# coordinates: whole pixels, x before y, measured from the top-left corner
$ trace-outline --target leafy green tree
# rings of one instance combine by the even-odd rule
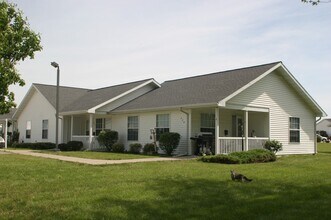
[[[15,6],[17,5],[0,0],[0,114],[8,113],[11,108],[17,106],[14,102],[14,93],[9,90],[9,86],[16,84],[22,86],[25,84],[23,79],[21,79],[20,75],[15,67],[18,62],[28,58],[33,59],[35,51],[41,51],[42,47],[40,44],[40,35],[31,30],[27,21],[27,18],[24,17],[22,12]]]
[[[317,5],[321,3],[331,3],[331,0],[323,0],[325,1],[317,0],[300,0],[304,3],[308,3],[314,5],[312,6]]]

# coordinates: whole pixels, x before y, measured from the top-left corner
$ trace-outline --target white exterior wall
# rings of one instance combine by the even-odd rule
[[[316,129],[317,131],[321,131],[322,130],[327,132],[328,136],[331,136],[331,122],[327,120],[323,119],[323,120],[318,123],[317,122]]]
[[[315,136],[314,132],[315,118],[313,111],[308,106],[300,97],[277,72],[273,72],[252,86],[242,92],[228,101],[227,104],[232,104],[252,106],[265,107],[269,108],[270,114],[270,139],[275,139],[279,141],[283,144],[283,151],[279,152],[279,154],[310,154],[314,153],[314,148]],[[300,143],[289,143],[289,117],[300,117]]]
[[[169,114],[170,120],[170,132],[178,132],[181,136],[179,145],[174,154],[188,154],[188,147],[187,124],[187,116],[183,112],[176,110],[170,110],[168,111],[151,112],[132,114],[127,114],[113,115],[111,118],[111,129],[117,131],[119,134],[119,142],[124,144],[127,150],[129,150],[129,145],[132,143],[140,143],[143,147],[147,143],[151,143],[150,136],[150,129],[156,127],[156,114]],[[128,116],[138,116],[139,126],[138,137],[138,141],[127,141],[127,121]]]
[[[18,128],[20,135],[19,141],[23,141],[28,143],[37,142],[51,142],[55,143],[55,130],[56,126],[55,115],[56,112],[54,107],[38,92],[34,91],[31,98],[21,113],[18,118]],[[48,139],[42,139],[42,120],[48,119]],[[31,138],[26,140],[26,127],[27,121],[31,121]],[[59,120],[59,143],[63,142],[62,141],[62,134],[61,130],[62,126],[62,120]]]

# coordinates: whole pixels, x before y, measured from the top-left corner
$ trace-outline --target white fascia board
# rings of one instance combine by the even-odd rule
[[[218,106],[223,107],[227,106],[226,105],[226,102],[232,98],[248,88],[265,77],[266,76],[281,66],[283,65],[280,63],[278,63],[278,64],[271,68],[267,71],[247,84],[236,91],[222,100],[220,102],[219,100]]]
[[[261,106],[254,106],[248,105],[248,106],[233,104],[227,104],[226,107],[221,106],[223,107],[221,108],[227,109],[231,109],[247,111],[262,112],[268,112],[271,110],[267,107]]]
[[[314,106],[319,110],[322,115],[321,117],[326,117],[327,115],[327,114],[318,104],[310,95],[304,88],[295,78],[286,67],[282,64],[281,65],[282,67],[285,72],[295,84],[301,91],[306,98],[311,101]]]
[[[159,87],[162,86],[153,79],[151,79],[146,82],[139,85],[121,94],[98,105],[94,107],[87,110],[88,113],[95,113],[96,109],[97,109],[114,101],[131,93],[151,83],[153,83],[157,86]]]

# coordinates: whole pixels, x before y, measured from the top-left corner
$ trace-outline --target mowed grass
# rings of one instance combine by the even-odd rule
[[[46,150],[38,150],[40,151],[35,151],[37,152],[65,156],[77,157],[82,158],[98,159],[109,160],[114,160],[133,159],[138,159],[156,157],[160,157],[158,156],[146,155],[138,154],[120,153],[106,152],[102,152],[82,151],[66,151],[58,152]]]
[[[273,163],[237,165],[211,164],[199,162],[195,160],[170,162],[160,162],[103,166],[89,166],[33,157],[16,155],[0,155],[0,219],[331,219],[331,149],[317,155],[284,156]],[[243,174],[254,180],[250,183],[233,182],[230,178],[231,168]],[[328,146],[320,145],[322,150]]]

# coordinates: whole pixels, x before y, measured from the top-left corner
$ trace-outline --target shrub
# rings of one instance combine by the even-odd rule
[[[253,150],[246,151],[240,152],[234,152],[227,155],[226,155],[204,156],[198,159],[199,161],[213,163],[237,164],[252,163],[272,162],[276,160],[276,157],[274,153],[270,151],[263,149],[255,149]]]
[[[156,148],[156,146],[152,143],[148,143],[144,145],[143,150],[144,154],[151,154],[149,155],[155,154],[157,153]]]
[[[159,141],[160,148],[164,151],[165,151],[166,154],[170,156],[177,147],[178,147],[180,139],[180,134],[173,132],[167,132],[169,133],[165,133],[161,134]]]
[[[66,144],[69,146],[69,150],[72,151],[80,151],[83,147],[83,142],[79,141],[70,141]]]
[[[239,164],[240,162],[241,161],[237,158],[232,156],[226,155],[216,155],[212,156],[204,156],[198,159],[199,160],[205,162],[212,163],[216,163],[233,164]]]
[[[321,136],[317,135],[316,137],[317,139],[317,143],[320,143],[322,140]]]
[[[61,151],[80,151],[83,147],[83,142],[79,141],[69,141],[67,144],[63,143],[59,144],[58,147]]]
[[[114,152],[119,153],[123,153],[125,150],[125,148],[123,144],[119,143],[115,143],[114,145],[113,143],[112,150]]]
[[[142,145],[139,143],[132,143],[134,144],[130,144],[130,150],[129,151],[130,153],[139,154],[142,148]]]
[[[97,138],[98,141],[101,146],[105,146],[108,151],[111,151],[112,149],[112,145],[118,141],[118,132],[116,131],[109,130],[105,130],[100,132]]]
[[[55,144],[50,142],[38,142],[34,143],[14,143],[13,146],[15,148],[24,148],[38,150],[53,149],[55,148]]]
[[[278,142],[280,141],[274,140],[269,140],[264,144],[264,148],[270,151],[271,151],[276,154],[277,152],[282,150],[282,143]]]

